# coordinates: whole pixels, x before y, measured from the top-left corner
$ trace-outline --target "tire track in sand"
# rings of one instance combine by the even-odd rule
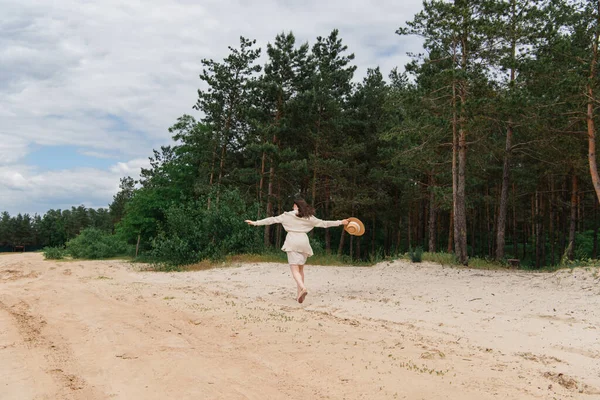
[[[36,361],[37,366],[41,370],[55,382],[56,388],[43,388],[43,395],[37,398],[45,399],[92,400],[106,398],[100,395],[82,378],[76,373],[78,369],[69,347],[63,343],[44,334],[44,329],[48,324],[42,316],[32,313],[30,305],[21,300],[9,302],[4,295],[0,300],[0,309],[8,313],[14,320],[23,344],[31,354],[31,358]]]

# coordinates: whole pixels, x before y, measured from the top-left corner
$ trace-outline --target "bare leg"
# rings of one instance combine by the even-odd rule
[[[302,274],[301,275],[300,270],[301,266],[297,265],[290,265],[291,272],[293,277],[297,284],[298,294],[305,288],[304,286]]]
[[[304,265],[299,265],[299,272],[301,276],[302,280],[303,285],[305,281],[304,270]]]
[[[307,292],[303,281],[303,273],[301,273],[303,266],[295,265],[290,265],[292,275],[297,284],[297,297],[299,302],[301,303],[303,302]]]

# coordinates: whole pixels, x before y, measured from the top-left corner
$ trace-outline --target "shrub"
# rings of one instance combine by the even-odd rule
[[[162,264],[161,270],[167,266],[176,266],[192,264],[206,259],[215,260],[220,260],[231,254],[259,253],[263,251],[262,230],[248,226],[243,220],[248,219],[256,219],[256,213],[246,209],[244,203],[238,193],[234,191],[221,193],[217,207],[214,197],[210,203],[214,205],[208,210],[206,197],[195,202],[174,205],[165,212],[166,220],[157,236],[153,241],[153,249],[151,254],[158,264]]]
[[[47,259],[54,260],[63,259],[65,255],[65,253],[64,249],[57,247],[45,247],[43,250],[44,258]]]
[[[416,263],[420,263],[422,260],[423,251],[422,247],[418,246],[413,252],[413,249],[411,247],[409,250],[409,255],[412,262]]]
[[[592,229],[587,231],[577,233],[575,239],[575,245],[574,258],[577,260],[583,260],[587,259],[592,258],[593,254],[594,232]]]
[[[77,237],[68,241],[66,245],[67,252],[74,258],[93,259],[99,259],[125,255],[130,252],[130,247],[117,236],[109,234],[95,228],[87,228],[80,233]]]

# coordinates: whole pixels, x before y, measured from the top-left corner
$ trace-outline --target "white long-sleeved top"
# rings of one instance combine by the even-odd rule
[[[281,223],[287,234],[283,245],[281,249],[284,251],[292,251],[304,253],[309,256],[313,256],[313,251],[310,245],[308,236],[306,234],[316,227],[326,228],[343,225],[341,220],[331,221],[325,221],[312,216],[309,218],[301,218],[297,216],[295,211],[289,211],[275,217],[271,217],[256,221],[252,224],[256,226]]]

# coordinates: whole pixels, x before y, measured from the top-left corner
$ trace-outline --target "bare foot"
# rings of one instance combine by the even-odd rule
[[[299,295],[297,299],[298,303],[303,303],[303,300],[304,302],[306,296],[308,293],[307,289],[305,288],[304,290],[303,288]]]

